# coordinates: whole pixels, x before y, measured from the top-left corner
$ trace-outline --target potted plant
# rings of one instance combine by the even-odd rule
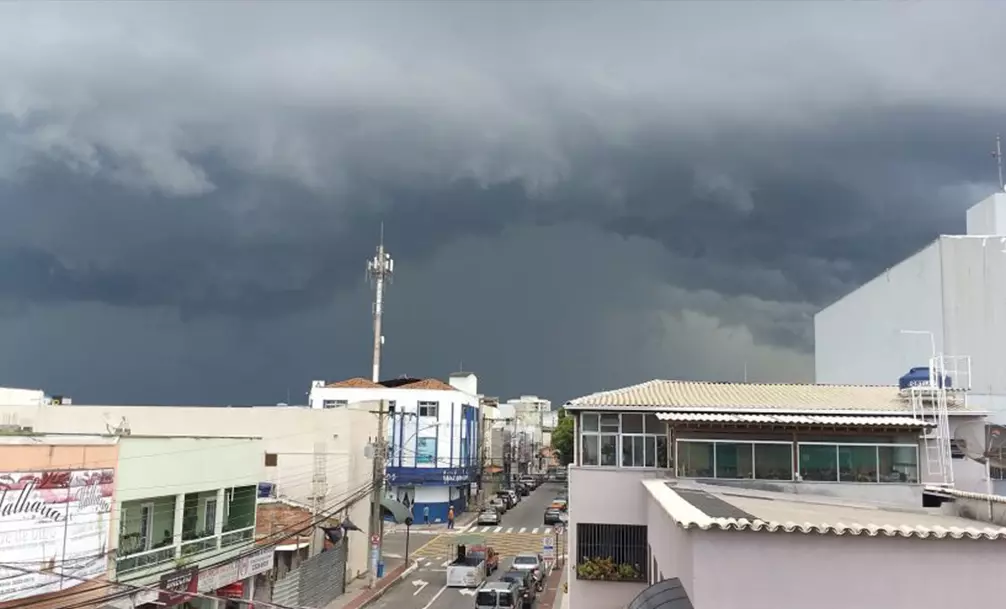
[[[610,557],[596,557],[587,559],[576,566],[578,579],[602,581],[639,581],[643,579],[642,572],[639,566],[628,563],[619,563]]]

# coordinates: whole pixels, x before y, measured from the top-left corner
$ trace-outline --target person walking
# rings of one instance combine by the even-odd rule
[[[428,528],[430,524],[430,510],[428,505],[423,507],[423,516],[425,524],[426,524]]]
[[[454,523],[455,515],[453,506],[452,504],[449,508],[447,516],[448,522],[448,529],[454,529]]]

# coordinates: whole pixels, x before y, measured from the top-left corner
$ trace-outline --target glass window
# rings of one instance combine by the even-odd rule
[[[839,480],[845,482],[877,482],[877,446],[848,446],[838,445]]]
[[[603,434],[599,436],[600,438],[600,466],[617,466],[618,462],[618,434]]]
[[[878,474],[881,482],[894,482],[919,483],[918,464],[918,446],[879,446],[878,451]]]
[[[639,435],[622,435],[622,467],[654,467],[654,437]],[[649,452],[650,458],[648,464],[646,458],[646,446],[648,442],[650,446]]]
[[[799,444],[800,475],[803,479],[809,481],[838,481],[837,450],[837,445],[823,445]]]
[[[600,464],[599,435],[585,434],[581,436],[581,464],[585,466],[596,466]]]
[[[600,431],[605,432],[617,433],[620,431],[619,414],[605,414],[600,416]]]
[[[754,478],[761,480],[792,480],[794,471],[793,464],[793,449],[792,444],[764,444],[754,443]]]
[[[656,446],[656,467],[662,468],[673,467],[673,463],[669,464],[668,459],[668,444],[666,436],[655,436]]]
[[[595,413],[585,413],[580,416],[581,430],[585,432],[597,432],[599,429],[599,415]]]
[[[654,414],[649,414],[644,416],[645,422],[645,429],[644,430],[646,434],[655,435],[666,435],[666,422],[659,420]]]
[[[644,440],[644,461],[643,465],[646,467],[658,467],[656,452],[656,441],[659,439],[655,436],[642,436]]]
[[[643,433],[643,414],[621,414],[621,433]]]
[[[713,468],[714,458],[714,444],[709,442],[700,442],[678,441],[677,446],[677,472],[680,477],[712,478],[714,474]]]
[[[751,443],[744,443],[716,442],[715,446],[716,456],[716,478],[735,479],[750,479],[753,475],[753,448]]]

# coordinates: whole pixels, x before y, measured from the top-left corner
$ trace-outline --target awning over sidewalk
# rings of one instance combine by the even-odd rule
[[[412,520],[412,513],[410,509],[402,503],[394,499],[384,496],[381,500],[381,507],[390,514],[395,522],[401,524],[411,524]]]

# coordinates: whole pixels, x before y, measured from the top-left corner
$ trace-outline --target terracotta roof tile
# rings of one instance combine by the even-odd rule
[[[429,378],[402,386],[399,388],[408,389],[433,390],[456,390],[456,388],[437,379]]]
[[[325,388],[380,388],[383,386],[361,377],[352,378],[327,384]]]

